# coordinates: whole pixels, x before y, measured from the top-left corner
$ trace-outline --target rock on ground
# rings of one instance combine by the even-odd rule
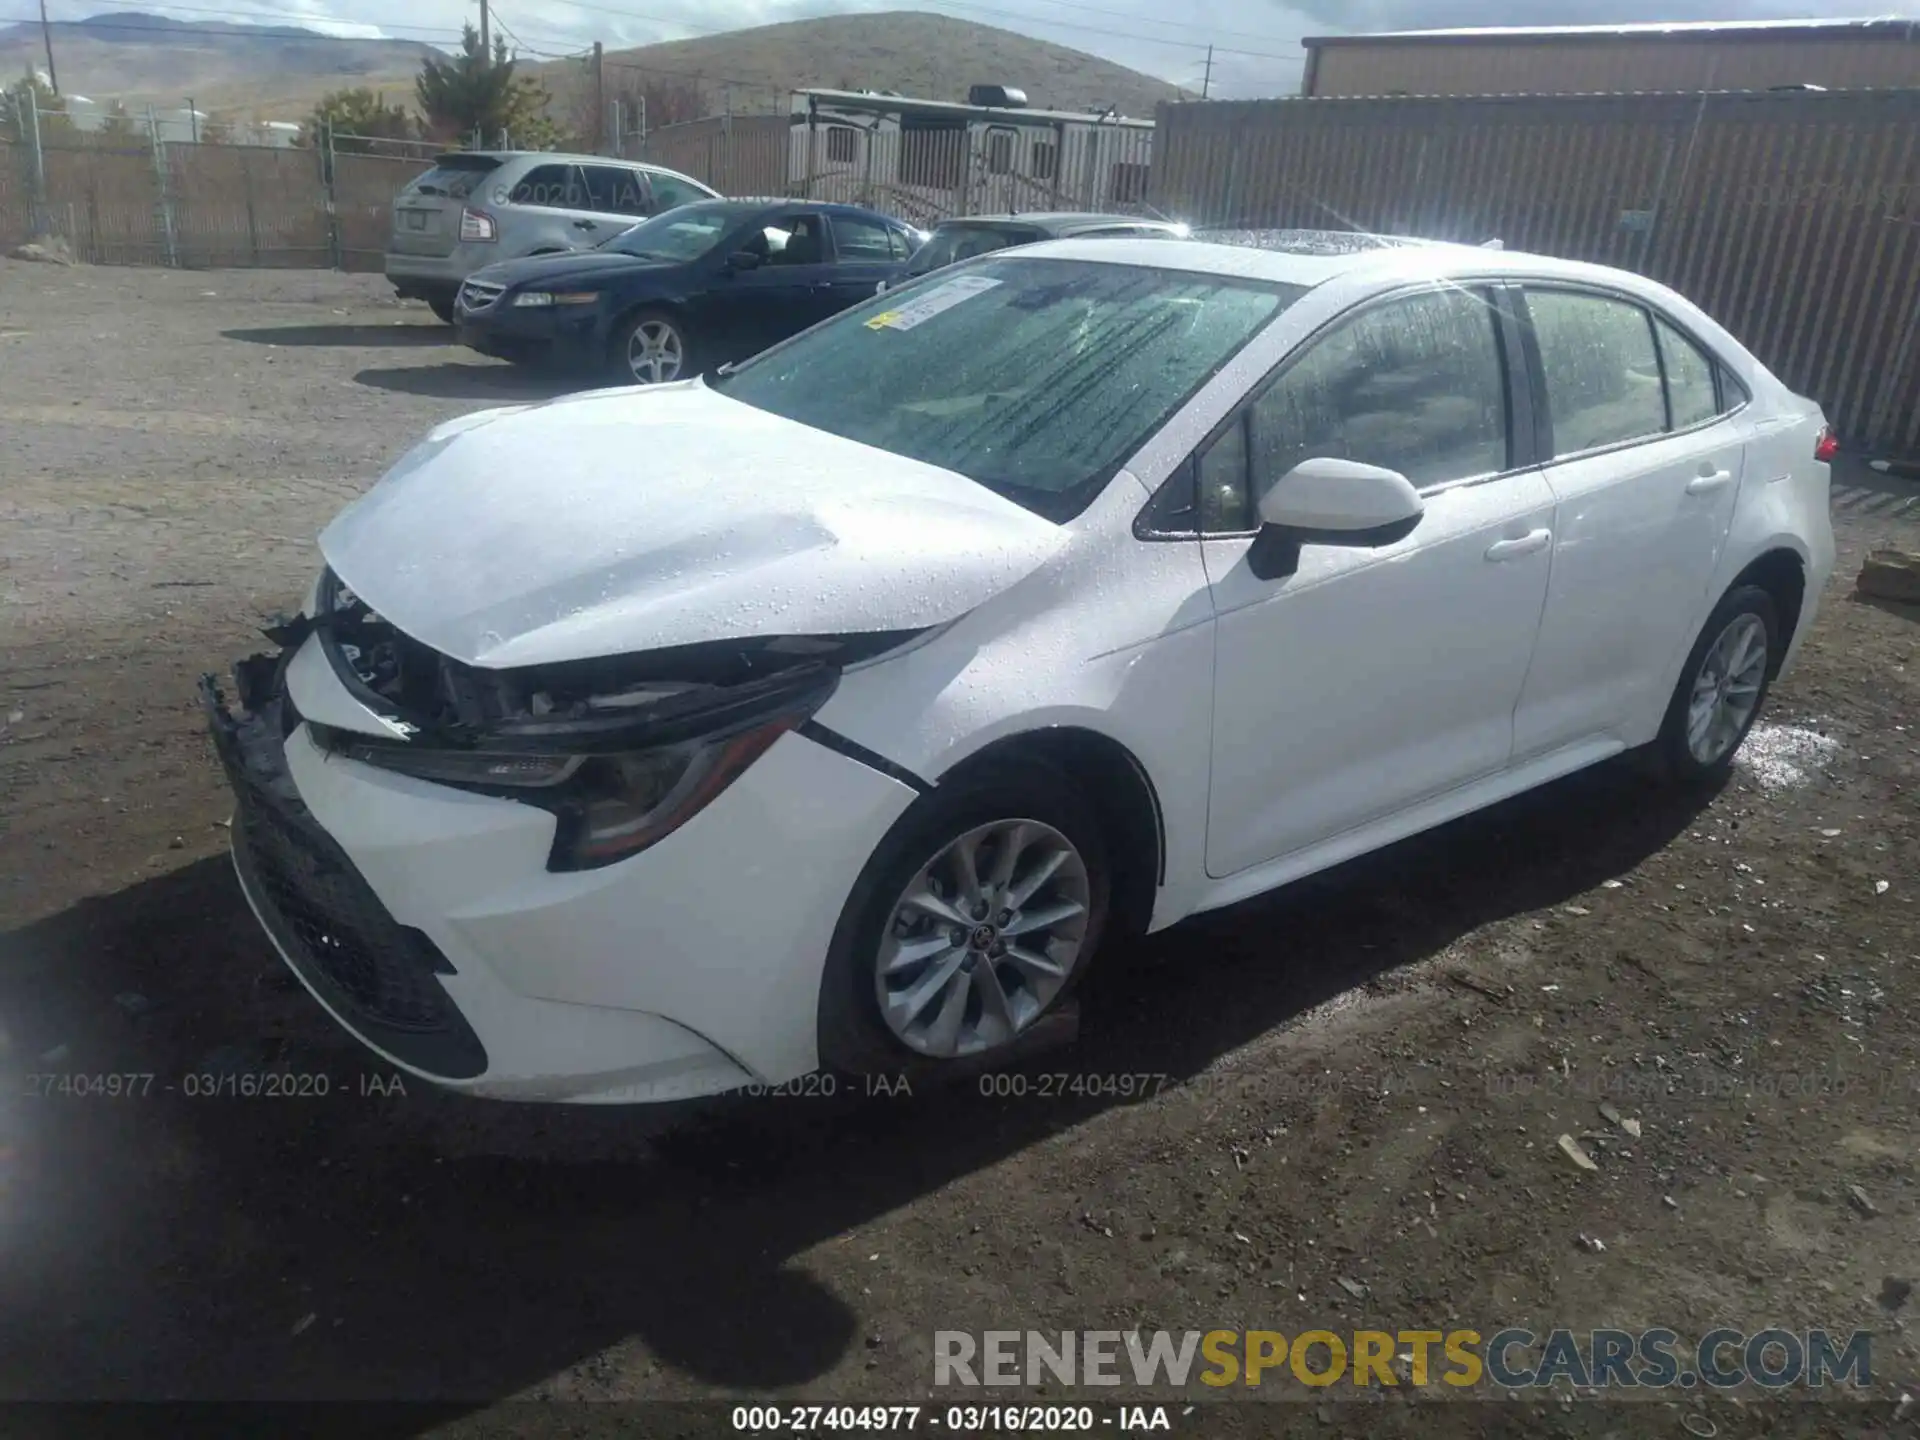
[[[1920,554],[1892,549],[1880,549],[1871,552],[1856,583],[1859,593],[1881,599],[1905,603],[1920,603]]]

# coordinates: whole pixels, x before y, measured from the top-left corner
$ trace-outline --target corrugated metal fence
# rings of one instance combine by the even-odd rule
[[[1508,246],[1638,270],[1684,293],[1728,327],[1788,384],[1820,401],[1849,442],[1909,454],[1920,445],[1920,90],[1889,91],[1454,98],[1318,99],[1160,106],[1150,200],[1194,224],[1362,229],[1472,242],[1498,237]]]
[[[30,147],[0,143],[0,249],[9,248],[48,228],[68,238],[76,258],[91,263],[208,268],[230,266],[313,267],[378,270],[381,266],[393,195],[426,166],[418,160],[311,150],[210,144],[153,144],[143,138],[127,143],[47,143],[36,161],[44,180],[43,209],[36,216],[34,198],[36,159]]]

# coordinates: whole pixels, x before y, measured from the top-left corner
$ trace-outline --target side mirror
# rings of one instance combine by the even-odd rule
[[[1308,458],[1273,484],[1260,499],[1258,510],[1262,526],[1283,530],[1315,543],[1372,546],[1395,543],[1413,531],[1424,514],[1424,503],[1412,483],[1400,473],[1377,466],[1336,458]]]
[[[726,261],[729,271],[742,272],[757,269],[762,263],[760,255],[752,251],[742,250],[731,253]]]

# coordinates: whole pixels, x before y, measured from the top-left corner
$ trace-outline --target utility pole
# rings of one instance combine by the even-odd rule
[[[1202,100],[1209,98],[1211,74],[1213,63],[1214,48],[1211,43],[1208,47],[1203,83]]]
[[[490,22],[490,0],[479,0],[480,14],[480,42],[483,55],[490,64],[492,56]]]
[[[55,63],[53,43],[46,0],[40,0],[40,16],[50,89],[56,98],[60,96],[60,90]]]
[[[594,105],[596,137],[595,153],[606,153],[606,122],[607,110],[604,67],[604,44],[596,39],[593,46]]]

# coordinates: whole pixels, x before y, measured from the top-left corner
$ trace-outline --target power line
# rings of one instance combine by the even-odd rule
[[[527,44],[508,23],[495,4],[490,5],[492,23],[496,26],[518,47],[528,53],[542,58],[559,60],[584,58],[591,51],[554,51],[541,49]]]

